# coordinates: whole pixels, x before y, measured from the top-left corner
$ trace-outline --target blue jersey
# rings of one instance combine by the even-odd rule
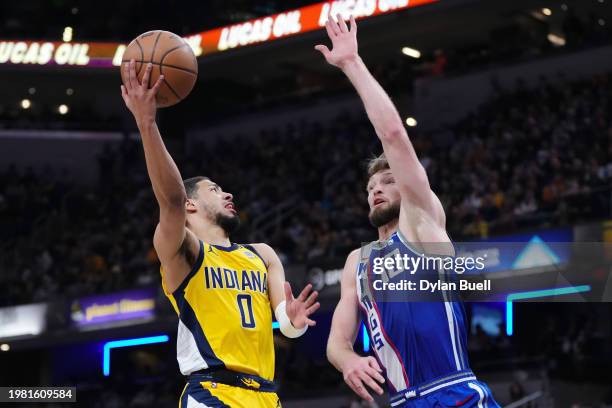
[[[369,332],[374,353],[385,373],[387,385],[393,393],[430,383],[442,378],[457,378],[472,374],[468,364],[467,349],[466,316],[462,303],[449,292],[438,291],[435,295],[440,299],[427,298],[427,301],[417,301],[416,293],[404,292],[405,301],[400,301],[396,298],[390,301],[385,301],[375,293],[373,285],[374,280],[381,279],[381,275],[375,275],[373,269],[375,258],[393,258],[397,256],[423,257],[412,248],[398,230],[387,240],[374,242],[362,248],[357,275],[357,291],[361,310]],[[409,280],[418,282],[429,272],[430,277],[432,271],[414,270],[409,272],[404,270],[385,271],[384,281],[397,283]],[[434,271],[443,279],[448,280],[449,276],[443,276],[443,272]]]

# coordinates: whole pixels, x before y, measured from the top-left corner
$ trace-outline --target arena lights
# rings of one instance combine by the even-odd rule
[[[412,117],[408,117],[405,122],[407,126],[411,127],[415,127],[417,124],[417,123],[416,119]]]
[[[513,293],[508,295],[506,301],[506,333],[509,337],[513,335],[513,302],[519,300],[531,299],[547,297],[581,293],[587,292],[591,290],[591,285],[581,285],[579,286],[574,286],[526,292]]]
[[[551,16],[552,14],[552,10],[549,8],[542,8],[541,11],[543,15],[547,16]]]
[[[69,111],[69,107],[65,104],[61,104],[60,106],[59,104],[58,110],[59,114],[64,115],[68,113]]]
[[[165,335],[146,337],[112,341],[105,343],[103,347],[103,372],[104,376],[110,376],[110,351],[113,349],[120,348],[154,344],[168,342],[169,340],[169,336]]]
[[[74,90],[71,88],[67,88],[66,91],[66,95],[71,96],[74,94]]]
[[[598,24],[601,26],[605,26],[605,20],[600,18],[599,20],[598,18]]]
[[[22,109],[26,110],[30,108],[31,106],[31,101],[28,99],[23,99],[20,104],[22,108]]]
[[[407,56],[417,59],[421,57],[421,52],[418,50],[408,47],[403,47],[402,49],[402,53]]]
[[[561,8],[563,11],[567,11],[568,9],[568,8],[567,4],[563,3],[562,5],[561,3]]]
[[[549,33],[547,37],[547,38],[552,45],[559,47],[563,46],[567,43],[566,42],[565,38],[559,35],[553,33]]]
[[[185,36],[184,40],[190,45],[197,57],[251,45],[264,43],[317,30],[323,30],[329,12],[333,15],[340,14],[346,19],[352,16],[359,20],[379,15],[392,13],[419,6],[434,3],[439,0],[336,0],[329,2],[321,2],[284,12],[254,19]],[[61,65],[100,67],[109,68],[119,66],[126,48],[125,44],[105,42],[73,43],[74,30],[71,26],[64,29],[64,42],[38,41],[0,41],[0,64]],[[73,8],[71,13],[76,14],[79,9]]]
[[[28,93],[31,95],[34,95],[36,93],[36,89],[35,87],[31,87],[28,89]]]
[[[8,344],[5,343],[0,345],[0,351],[7,352],[11,349],[10,348],[9,344]]]

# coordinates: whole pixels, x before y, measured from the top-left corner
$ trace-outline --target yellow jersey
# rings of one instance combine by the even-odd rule
[[[243,373],[255,375],[270,381],[274,378],[274,351],[272,327],[272,314],[268,291],[268,272],[264,261],[252,247],[234,244],[229,247],[213,245],[200,241],[199,255],[194,267],[175,292],[169,293],[162,281],[163,289],[179,317],[177,341],[177,359],[183,375],[210,368],[224,368]]]

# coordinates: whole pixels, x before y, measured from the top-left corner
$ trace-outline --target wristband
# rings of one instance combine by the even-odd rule
[[[280,328],[281,333],[289,338],[296,338],[301,336],[307,331],[308,325],[306,324],[302,329],[298,329],[293,326],[286,312],[286,301],[282,301],[282,302],[278,304],[274,312]]]

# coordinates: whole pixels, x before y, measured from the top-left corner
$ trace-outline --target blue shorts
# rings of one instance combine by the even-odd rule
[[[439,407],[486,408],[501,408],[494,399],[488,386],[482,382],[478,381],[471,371],[464,371],[436,379],[423,385],[406,389],[393,395],[390,400],[391,407],[396,408],[416,408]]]

